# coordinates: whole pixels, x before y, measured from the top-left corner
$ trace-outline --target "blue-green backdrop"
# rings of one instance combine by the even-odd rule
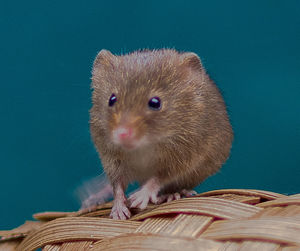
[[[104,47],[115,53],[123,53],[140,48],[152,48],[169,47],[199,53],[209,73],[221,89],[228,106],[235,134],[231,157],[221,171],[196,189],[200,191],[225,188],[247,188],[264,189],[282,193],[300,193],[300,1],[259,0],[239,1],[195,1],[166,0],[162,1],[101,1],[97,0],[81,1],[1,1],[0,6],[0,178],[0,229],[15,227],[31,217],[31,213],[47,210],[75,210],[78,206],[71,194],[83,179],[95,176],[101,172],[100,162],[90,139],[88,124],[88,111],[91,106],[90,74],[92,62],[98,51]]]

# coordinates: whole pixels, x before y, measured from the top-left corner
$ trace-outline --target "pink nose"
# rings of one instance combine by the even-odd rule
[[[132,128],[122,127],[121,127],[117,129],[115,133],[116,133],[116,134],[120,141],[121,140],[128,140],[132,138]]]

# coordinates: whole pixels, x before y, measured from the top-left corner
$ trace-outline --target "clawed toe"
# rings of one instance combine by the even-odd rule
[[[146,194],[141,193],[141,191],[139,191],[133,194],[133,195],[129,197],[130,204],[130,208],[138,208],[142,210],[146,208],[149,202],[150,197]]]
[[[130,218],[131,214],[129,210],[126,206],[125,204],[117,204],[115,205],[114,205],[111,211],[110,218],[114,219],[118,219],[125,220],[129,218]]]
[[[142,189],[132,194],[129,198],[130,204],[130,208],[138,208],[142,210],[146,208],[149,202],[156,204],[158,203],[158,200],[156,191],[150,191],[146,189]]]
[[[179,193],[175,193],[173,194],[169,194],[167,198],[167,202],[174,201],[172,200],[177,200],[181,198],[181,195]]]
[[[132,194],[129,198],[130,204],[130,208],[134,208],[138,207],[138,208],[142,209],[144,208],[144,204],[148,204],[149,199],[144,197],[143,196],[136,193]]]
[[[184,197],[191,197],[197,194],[195,191],[191,190],[189,190],[183,189],[180,193],[176,192],[177,193],[166,194],[160,195],[158,199],[158,204],[165,202],[169,202],[175,200],[177,200]]]
[[[189,190],[183,189],[181,192],[182,195],[186,197],[191,197],[196,195],[197,193],[197,192],[193,190]]]

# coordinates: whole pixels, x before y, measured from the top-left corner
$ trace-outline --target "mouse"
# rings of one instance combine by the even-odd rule
[[[92,106],[90,110],[90,128],[91,136],[112,189],[114,200],[110,218],[124,220],[131,217],[130,208],[145,209],[149,203],[159,204],[168,201],[191,196],[195,193],[192,189],[201,183],[208,177],[216,173],[229,157],[233,139],[233,132],[224,100],[219,89],[207,73],[198,54],[191,52],[180,52],[174,49],[137,50],[123,55],[116,55],[104,49],[99,52],[94,61],[92,71]],[[127,198],[125,192],[131,182],[136,182],[140,185],[139,189]]]

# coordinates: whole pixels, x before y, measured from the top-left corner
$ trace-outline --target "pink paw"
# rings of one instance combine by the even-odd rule
[[[159,197],[158,200],[159,203],[168,202],[175,200],[177,200],[184,197],[191,197],[197,194],[195,191],[191,190],[189,190],[183,189],[180,193],[164,194]]]
[[[125,220],[129,218],[130,218],[131,214],[129,210],[125,204],[121,202],[115,202],[113,206],[110,214],[110,218],[115,219]]]
[[[195,196],[197,193],[197,192],[193,190],[188,190],[184,189],[180,192],[181,196],[182,194],[183,196],[188,198],[189,197]]]
[[[138,208],[142,209],[142,210],[146,208],[149,202],[156,204],[158,203],[157,192],[156,190],[152,190],[147,187],[148,186],[143,186],[141,189],[134,193],[129,197],[130,204],[130,208]]]

